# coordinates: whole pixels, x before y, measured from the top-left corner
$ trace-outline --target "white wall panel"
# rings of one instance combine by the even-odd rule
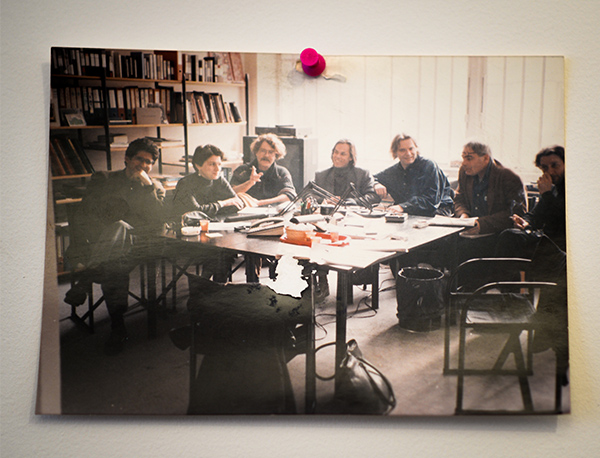
[[[389,153],[389,147],[392,136],[392,126],[391,115],[393,106],[391,98],[392,57],[367,57],[365,61],[365,128],[369,158],[374,158],[368,163],[373,165],[373,172],[379,171],[374,169],[378,163],[385,168],[391,160]]]
[[[448,147],[446,151],[447,157],[445,161],[440,160],[440,165],[447,166],[453,161],[459,161],[461,156],[462,150],[465,140],[466,134],[468,82],[468,57],[462,57],[460,58],[452,58],[452,71],[451,78],[452,82],[451,89],[451,97],[449,100],[450,120],[451,126],[449,130],[449,140]]]
[[[339,94],[340,119],[341,123],[339,132],[333,132],[327,129],[328,139],[336,137],[343,138],[349,139],[356,144],[359,166],[366,168],[370,164],[375,153],[370,143],[370,137],[366,129],[364,113],[366,108],[366,97],[365,86],[366,70],[365,57],[349,56],[350,57],[327,59],[328,71],[346,77],[346,82],[334,81],[329,81],[329,87],[334,88]],[[320,151],[327,151],[327,157],[321,164],[321,168],[327,167],[329,154],[333,144],[325,146],[320,143]]]
[[[355,142],[363,165],[375,173],[391,164],[389,149],[392,138],[402,131],[416,138],[423,155],[432,158],[445,168],[459,160],[465,140],[474,138],[490,144],[494,154],[501,162],[523,174],[536,175],[537,171],[532,164],[533,156],[543,146],[555,143],[564,143],[563,132],[564,115],[562,58],[541,57],[445,57],[327,56],[327,75],[340,74],[347,79],[343,82],[335,79],[311,78],[295,70],[297,54],[259,56],[257,125],[293,124],[299,127],[309,127],[319,142],[319,169],[330,166],[330,150],[337,139],[348,138]]]

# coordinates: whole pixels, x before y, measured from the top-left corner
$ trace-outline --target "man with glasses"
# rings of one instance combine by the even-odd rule
[[[119,171],[95,173],[91,178],[71,228],[73,238],[86,241],[72,250],[82,250],[78,254],[86,267],[79,280],[66,294],[65,302],[77,306],[84,302],[93,281],[100,283],[111,320],[111,333],[105,347],[107,354],[120,353],[127,338],[127,333],[124,322],[124,314],[127,309],[130,271],[144,259],[153,254],[156,249],[155,238],[164,223],[163,204],[165,192],[160,182],[148,176],[159,154],[158,149],[150,139],[142,138],[131,142],[125,153],[125,168]]]

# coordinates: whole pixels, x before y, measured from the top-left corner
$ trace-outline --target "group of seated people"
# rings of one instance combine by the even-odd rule
[[[229,183],[220,173],[225,154],[216,146],[208,145],[196,148],[192,161],[195,172],[179,180],[171,202],[166,203],[164,187],[149,174],[159,154],[154,142],[144,138],[131,141],[125,155],[125,168],[119,171],[95,173],[92,177],[81,204],[82,230],[89,241],[86,268],[79,280],[67,293],[64,301],[73,305],[83,304],[92,281],[100,282],[111,320],[111,334],[105,348],[110,354],[120,351],[127,336],[123,315],[126,310],[130,271],[145,258],[156,252],[156,235],[166,221],[178,221],[185,212],[201,211],[210,217],[230,215],[247,206],[265,206],[288,202],[297,196],[290,171],[275,162],[286,155],[285,144],[274,133],[259,136],[251,145],[253,160],[236,168]],[[564,149],[560,146],[542,149],[534,161],[544,174],[538,179],[539,201],[532,211],[527,212],[527,193],[520,177],[493,158],[490,148],[483,143],[471,142],[464,146],[456,191],[451,185],[446,175],[434,161],[421,156],[415,139],[401,133],[392,140],[391,153],[397,163],[373,176],[369,170],[358,167],[356,147],[350,140],[339,140],[331,152],[332,167],[316,173],[313,181],[335,197],[326,203],[336,203],[353,184],[365,203],[375,206],[387,202],[386,211],[423,216],[442,215],[476,219],[473,227],[464,232],[468,235],[490,235],[486,237],[473,237],[460,251],[474,257],[497,255],[508,256],[530,256],[535,248],[534,232],[541,230],[565,251],[565,216]],[[203,276],[214,276],[215,281],[224,281],[206,260]],[[354,204],[350,196],[345,203]],[[326,282],[326,271],[320,278]]]

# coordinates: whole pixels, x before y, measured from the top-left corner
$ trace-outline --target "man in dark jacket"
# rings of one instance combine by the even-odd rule
[[[459,172],[459,184],[455,199],[455,216],[463,218],[476,217],[475,227],[469,230],[470,235],[499,233],[503,230],[512,226],[511,214],[515,213],[522,216],[527,209],[526,193],[520,177],[510,170],[504,167],[497,161],[493,159],[489,146],[475,142],[465,144],[462,155],[463,162]]]
[[[523,215],[527,209],[526,192],[520,177],[493,159],[489,146],[476,142],[469,142],[464,146],[462,156],[462,165],[459,171],[459,182],[454,205],[455,216],[462,218],[476,218],[474,227],[461,233],[461,242],[458,247],[459,262],[475,257],[493,257],[499,233],[512,226],[511,214]]]
[[[163,204],[165,192],[160,182],[150,177],[149,173],[159,154],[158,150],[152,141],[142,138],[131,142],[125,154],[125,169],[113,172],[99,172],[93,175],[84,195],[77,219],[72,230],[80,232],[81,238],[87,241],[84,247],[87,251],[84,262],[86,269],[77,284],[66,293],[65,302],[77,306],[84,302],[92,281],[100,282],[111,321],[111,333],[105,348],[108,353],[116,353],[122,350],[127,334],[124,322],[124,314],[128,307],[129,272],[144,259],[156,253],[156,236],[162,227],[164,220]]]
[[[564,165],[564,147],[556,145],[552,147],[542,149],[536,156],[535,164],[543,173],[537,182],[539,194],[539,201],[532,210],[521,217],[517,214],[512,214],[513,228],[502,232],[498,244],[498,255],[530,257],[539,239],[536,235],[535,231],[543,231],[562,251],[566,251],[566,229]]]
[[[421,157],[415,141],[409,136],[405,134],[399,134],[393,139],[390,150],[393,157],[399,159],[398,163],[375,175],[375,192],[384,200],[389,194],[395,203],[388,209],[393,212],[404,213],[422,216],[432,216],[439,214],[450,216],[452,212],[453,200],[453,191],[446,176],[434,161]]]
[[[276,164],[276,160],[283,158],[286,153],[286,148],[282,141],[274,134],[263,134],[253,141],[250,148],[255,158],[250,164],[243,164],[235,170],[231,179],[231,184],[235,193],[246,193],[254,199],[253,206],[266,206],[290,201],[296,197],[296,193],[290,172],[286,168]]]

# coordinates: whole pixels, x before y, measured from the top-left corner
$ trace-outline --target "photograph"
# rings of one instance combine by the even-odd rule
[[[36,414],[95,415],[371,415],[383,416],[554,415],[571,413],[568,330],[565,183],[565,59],[555,55],[459,56],[329,55],[312,48],[285,54],[206,49],[198,51],[52,47],[50,85],[53,107],[69,104],[83,108],[62,113],[71,129],[57,127],[55,108],[49,118],[49,184],[46,277],[52,280],[57,297],[45,295],[44,314],[42,333],[59,332],[57,378],[39,378]],[[60,399],[45,400],[44,384],[60,383]],[[158,105],[165,119],[150,123],[143,114]],[[128,145],[112,148],[110,138],[126,135]],[[206,57],[210,56],[211,77],[201,78]]]

